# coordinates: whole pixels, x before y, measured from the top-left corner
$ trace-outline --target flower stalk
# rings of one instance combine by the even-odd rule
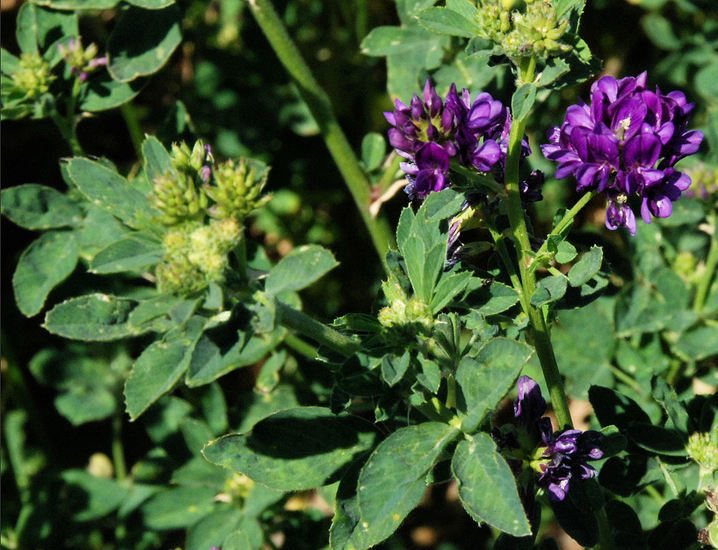
[[[519,163],[524,132],[529,112],[522,118],[514,118],[510,133],[505,169],[505,185],[507,193],[507,205],[513,240],[515,241],[521,287],[517,289],[520,293],[522,306],[530,321],[533,341],[549,391],[550,398],[560,428],[569,428],[573,426],[569,411],[568,402],[550,338],[549,330],[542,310],[531,305],[530,301],[536,287],[535,272],[530,268],[532,260],[531,248],[525,216],[520,195]],[[519,66],[519,80],[523,82],[532,82],[535,65],[533,58],[523,68]]]
[[[394,240],[388,224],[384,218],[372,216],[369,209],[371,200],[370,193],[370,183],[361,168],[357,158],[335,116],[329,99],[326,93],[317,82],[292,40],[270,0],[248,0],[248,4],[255,18],[281,62],[293,80],[319,127],[321,135],[351,194],[370,235],[375,248],[383,264],[389,247],[393,245]]]
[[[300,333],[346,357],[353,355],[360,347],[359,342],[327,326],[304,313],[295,309],[277,300],[276,304],[279,321],[285,327]]]

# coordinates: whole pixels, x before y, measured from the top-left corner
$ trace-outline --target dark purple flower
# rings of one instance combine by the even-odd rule
[[[629,77],[618,80],[611,76],[604,76],[591,87],[591,105],[580,102],[568,108],[562,125],[551,130],[548,144],[542,145],[542,151],[547,158],[558,163],[556,177],[560,179],[570,176],[576,177],[578,191],[594,189],[607,194],[606,226],[610,229],[626,227],[635,235],[635,216],[627,203],[628,196],[636,194],[642,199],[642,218],[649,224],[652,216],[667,217],[672,211],[672,204],[690,184],[690,178],[672,168],[677,161],[697,151],[703,138],[702,132],[687,129],[688,118],[695,105],[687,102],[683,92],[672,92],[664,96],[657,87],[656,92],[646,89],[647,76],[645,72],[637,77]]]
[[[408,160],[400,165],[410,183],[406,190],[412,198],[425,198],[430,192],[441,190],[451,185],[448,168],[449,161],[454,158],[463,166],[485,174],[492,173],[498,182],[503,182],[503,169],[511,124],[510,110],[488,93],[480,93],[472,103],[469,91],[465,89],[459,94],[453,83],[444,103],[427,79],[422,98],[415,94],[408,106],[396,99],[394,111],[384,113],[385,118],[393,126],[388,132],[389,142],[399,155]],[[524,139],[522,158],[530,153],[528,141]]]
[[[546,489],[551,499],[563,501],[573,479],[586,479],[596,476],[596,470],[586,462],[599,459],[603,456],[600,446],[602,435],[598,432],[591,430],[585,432],[575,429],[567,429],[554,432],[549,418],[544,416],[547,406],[537,383],[528,376],[521,376],[517,383],[518,395],[514,403],[515,426],[504,427],[492,430],[492,436],[497,443],[500,451],[506,455],[515,473],[520,474],[522,466],[528,466],[536,472],[538,485]]]
[[[564,500],[572,479],[586,480],[596,476],[598,472],[586,462],[590,460],[597,460],[603,457],[603,453],[599,447],[602,437],[599,432],[591,430],[584,432],[574,429],[569,429],[554,434],[544,442],[545,446],[541,455],[532,461],[532,465],[538,472],[538,485],[547,489],[550,498],[559,501]]]

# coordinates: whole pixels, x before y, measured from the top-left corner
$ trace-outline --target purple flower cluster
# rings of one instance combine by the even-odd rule
[[[697,152],[703,138],[703,132],[687,129],[689,116],[694,107],[682,92],[674,91],[664,95],[657,87],[655,92],[646,89],[646,72],[636,77],[627,77],[619,80],[606,75],[592,85],[590,105],[580,102],[568,108],[563,124],[549,132],[549,144],[542,145],[542,150],[547,159],[559,162],[555,177],[561,179],[572,175],[576,178],[578,191],[593,189],[606,193],[609,203],[606,213],[606,225],[610,230],[626,226],[633,235],[636,230],[635,215],[627,202],[629,196],[635,194],[642,199],[641,214],[644,221],[650,224],[651,216],[668,217],[672,211],[672,205],[691,184],[690,178],[673,167],[678,160]]]
[[[510,110],[488,93],[480,93],[472,103],[469,91],[465,89],[459,94],[453,83],[444,102],[427,79],[423,93],[423,100],[416,93],[408,106],[396,99],[394,111],[383,114],[392,127],[388,132],[389,140],[399,155],[408,160],[400,165],[409,182],[405,190],[411,198],[425,199],[430,192],[442,190],[450,186],[449,169],[451,160],[455,159],[463,166],[484,173],[491,172],[498,181],[503,181],[503,167],[507,152],[511,121]],[[523,156],[530,154],[528,142],[523,140]]]
[[[550,419],[544,416],[547,406],[537,383],[528,376],[521,376],[517,382],[518,396],[514,403],[514,414],[516,421],[516,433],[511,435],[494,432],[494,436],[497,440],[502,451],[507,451],[510,458],[514,459],[521,455],[538,474],[537,483],[548,491],[550,498],[556,501],[561,501],[565,498],[572,480],[593,478],[598,472],[586,462],[602,458],[603,454],[599,447],[602,436],[599,432],[591,430],[585,432],[575,429],[569,429],[553,432]]]

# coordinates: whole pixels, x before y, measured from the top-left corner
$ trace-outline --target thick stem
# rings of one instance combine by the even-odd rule
[[[529,317],[533,341],[542,369],[556,417],[560,428],[572,427],[567,399],[551,342],[548,327],[542,311],[532,306],[530,300],[536,286],[535,273],[529,268],[532,260],[529,236],[523,207],[520,200],[519,165],[527,114],[523,119],[513,119],[510,134],[505,169],[505,185],[507,193],[507,201],[508,215],[517,252],[523,306]],[[529,82],[533,79],[534,63],[529,62],[527,68],[520,68],[520,81]]]
[[[599,530],[599,546],[600,550],[613,550],[615,546],[612,528],[607,515],[605,507],[603,507],[595,513],[596,516]]]
[[[122,440],[122,414],[117,414],[113,417],[112,424],[112,431],[113,435],[112,442],[112,451],[113,463],[115,471],[116,480],[121,481],[125,479],[127,474],[126,468],[126,464],[124,456],[124,450]]]
[[[718,236],[716,226],[718,221],[715,215],[709,219],[710,225],[712,229],[711,242],[707,258],[705,264],[705,270],[699,282],[693,304],[693,308],[697,313],[701,312],[706,300],[715,271],[718,264]]]
[[[126,125],[133,147],[138,158],[142,159],[142,152],[143,132],[137,116],[137,111],[132,103],[128,102],[121,105],[120,110]]]
[[[370,184],[334,114],[329,98],[314,78],[310,70],[273,7],[270,0],[247,0],[249,7],[280,61],[292,78],[318,125],[327,147],[335,162],[349,190],[369,232],[380,259],[384,263],[387,250],[394,242],[392,234],[385,219],[372,217],[369,210],[370,202]]]
[[[347,357],[351,356],[359,349],[360,345],[356,340],[337,331],[312,318],[306,314],[291,307],[279,301],[276,302],[279,321],[284,327],[294,330],[331,349]]]
[[[51,117],[60,131],[63,137],[68,143],[74,156],[84,156],[84,151],[78,140],[75,130],[74,125],[55,111],[55,112],[51,114]]]

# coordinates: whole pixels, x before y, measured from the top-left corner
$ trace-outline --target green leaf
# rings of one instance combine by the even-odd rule
[[[243,337],[228,350],[224,352],[207,336],[202,336],[195,349],[187,374],[185,382],[190,388],[210,383],[219,377],[235,369],[255,364],[276,347],[283,337],[284,330],[280,328],[270,333],[261,335],[253,335],[246,341]]]
[[[658,13],[654,12],[643,16],[640,21],[642,27],[646,35],[657,47],[666,50],[676,50],[682,47],[682,42],[678,39],[673,31],[672,26],[670,21]]]
[[[259,421],[248,434],[230,434],[208,444],[203,451],[204,456],[211,462],[248,476],[256,482],[271,488],[282,490],[301,490],[314,488],[331,483],[339,478],[347,466],[357,455],[367,452],[373,445],[376,433],[371,424],[355,417],[334,414],[328,409],[320,407],[300,407],[279,412]]]
[[[682,334],[675,346],[677,351],[682,355],[692,361],[699,361],[713,356],[718,355],[718,326],[708,325],[690,330]]]
[[[70,421],[75,427],[88,422],[103,420],[107,418],[115,412],[116,404],[116,397],[112,392],[105,388],[89,385],[79,385],[60,395],[54,400],[55,406],[59,413]]]
[[[132,421],[136,420],[149,406],[172,388],[189,367],[193,352],[205,326],[206,319],[195,315],[184,326],[173,329],[167,333],[163,339],[155,342],[145,349],[135,363],[126,383],[124,392],[127,411]]]
[[[44,233],[27,248],[21,255],[12,280],[16,303],[21,312],[28,317],[35,315],[41,311],[49,294],[53,288],[63,281],[74,271],[78,257],[78,247],[74,235],[69,232],[53,232]]]
[[[465,17],[464,15],[446,8],[438,7],[430,7],[420,12],[418,20],[422,26],[431,31],[440,34],[470,38],[474,37],[478,32],[478,27],[475,19]]]
[[[372,132],[365,135],[362,141],[361,148],[361,156],[365,169],[370,172],[379,168],[386,154],[386,142],[384,138],[380,133]]]
[[[162,144],[156,137],[147,135],[142,144],[142,156],[144,160],[144,167],[147,180],[151,183],[155,178],[168,172],[174,172],[174,170],[169,153]]]
[[[405,28],[393,26],[381,26],[373,29],[362,41],[360,46],[363,54],[371,56],[387,56],[397,54],[410,53],[416,48],[424,47],[427,40],[431,35],[427,31],[420,28]]]
[[[115,7],[119,2],[119,0],[33,0],[33,3],[39,5],[58,10],[70,10],[74,11],[85,10],[106,10]]]
[[[130,101],[139,94],[148,81],[144,79],[140,79],[130,82],[121,82],[113,79],[108,72],[103,71],[89,79],[86,93],[84,94],[80,103],[80,109],[89,112],[98,112],[116,108]]]
[[[108,168],[99,162],[80,157],[76,157],[69,160],[66,166],[70,178],[81,193],[92,203],[117,217],[132,227],[136,227],[153,216],[155,212],[146,196],[134,189],[130,183],[116,172]]]
[[[670,456],[686,456],[687,452],[685,448],[687,442],[682,434],[676,430],[669,429],[647,423],[636,422],[626,428],[624,433],[640,447],[652,453]]]
[[[616,344],[616,340],[611,322],[598,300],[588,306],[577,309],[561,311],[558,317],[559,324],[552,331],[553,346],[560,370],[566,376],[567,391],[574,396],[584,396],[592,384],[602,384],[607,385],[612,382],[611,361]]]
[[[306,245],[294,249],[277,264],[268,274],[265,284],[265,291],[269,294],[276,295],[283,292],[300,290],[312,284],[329,271],[338,265],[338,263],[331,252],[318,245]]]
[[[104,294],[92,294],[69,299],[57,305],[46,314],[44,326],[49,332],[69,339],[89,341],[107,341],[125,338],[138,335],[152,330],[152,326],[137,327],[128,322],[130,314],[137,303],[135,300]]]
[[[11,75],[17,71],[20,67],[20,58],[14,55],[5,49],[0,47],[0,72],[4,75]]]
[[[434,361],[425,358],[420,361],[421,372],[416,376],[418,382],[433,394],[437,393],[439,389],[441,381],[441,370],[438,364]]]
[[[633,399],[607,387],[596,386],[592,386],[589,391],[589,399],[594,409],[597,418],[602,426],[616,425],[623,433],[630,426],[638,423],[645,424],[650,424],[650,418]]]
[[[460,211],[465,201],[463,194],[457,192],[452,189],[446,189],[436,193],[431,193],[422,204],[417,215],[420,222],[427,223],[431,223],[431,226],[438,228],[438,224],[430,222],[439,222],[451,217]]]
[[[575,247],[570,243],[566,241],[562,240],[557,246],[557,250],[555,256],[556,262],[563,264],[571,261],[577,256],[577,252]]]
[[[459,497],[465,509],[474,520],[480,523],[485,523],[514,536],[526,536],[531,534],[531,528],[525,514],[516,486],[514,475],[503,457],[499,454],[491,437],[483,432],[463,441],[457,445],[451,464],[452,472],[458,483]]]
[[[451,300],[465,289],[473,276],[471,272],[466,271],[447,274],[442,274],[436,287],[432,299],[431,304],[432,313],[437,314],[452,301]]]
[[[456,372],[456,380],[460,389],[459,409],[465,414],[462,424],[462,429],[469,433],[474,431],[488,411],[492,410],[506,393],[512,388],[524,365],[532,355],[533,350],[525,344],[505,338],[495,338],[483,345],[475,358],[467,356],[461,359]]]
[[[582,257],[576,264],[572,266],[568,273],[569,284],[574,287],[579,287],[589,281],[600,269],[603,258],[603,251],[601,247],[596,246],[592,246],[589,251],[585,253]]]
[[[164,254],[162,244],[153,238],[147,238],[143,233],[136,233],[111,244],[96,254],[90,263],[89,271],[98,274],[114,273],[144,270],[162,261]]]
[[[569,72],[570,68],[569,64],[566,61],[559,57],[552,57],[547,60],[546,65],[541,72],[536,83],[536,87],[553,87],[557,80],[564,75]]]
[[[407,515],[416,507],[426,491],[426,475],[437,461],[447,445],[459,436],[460,432],[447,424],[431,422],[401,428],[393,433],[379,445],[362,468],[357,485],[358,506],[360,519],[351,538],[349,547],[368,548],[384,540],[396,530]]]
[[[142,517],[147,528],[157,530],[185,529],[189,525],[193,524],[203,517],[212,512],[215,505],[213,501],[217,491],[214,487],[191,486],[193,487],[178,487],[166,489],[155,494],[141,506]]]
[[[477,8],[475,3],[470,0],[446,0],[446,8],[462,15],[464,17],[468,19],[472,19],[476,17],[478,12]]]
[[[249,538],[248,534],[240,530],[238,530],[228,535],[221,545],[222,550],[246,550],[254,548]]]
[[[579,14],[583,11],[585,4],[586,0],[557,0],[553,3],[557,19],[560,19],[570,11],[573,10]]]
[[[125,0],[130,4],[144,9],[153,10],[161,9],[169,6],[175,3],[175,0]]]
[[[531,304],[536,307],[540,307],[549,303],[554,302],[562,298],[565,294],[567,289],[568,281],[566,277],[562,275],[554,275],[540,280],[537,285],[536,289],[531,297]]]
[[[114,79],[124,82],[128,82],[154,73],[163,67],[181,41],[181,11],[174,4],[164,9],[148,10],[131,7],[124,12],[114,28],[108,40],[107,49],[109,60],[109,71]]]
[[[16,224],[27,229],[40,230],[78,225],[82,221],[83,212],[77,203],[65,195],[52,188],[37,184],[26,184],[3,190],[0,194],[1,200],[1,212]]]
[[[46,9],[37,5],[33,2],[27,2],[21,6],[17,16],[16,27],[16,38],[22,52],[43,53],[51,62],[60,60],[61,54],[55,45],[54,52],[51,47],[61,39],[66,40],[79,34],[77,13],[64,13]]]
[[[532,108],[536,98],[536,86],[530,83],[523,83],[512,96],[511,105],[511,112],[513,119],[519,121],[525,119],[529,114]]]
[[[61,476],[63,480],[70,487],[64,488],[67,493],[68,504],[74,520],[80,522],[89,521],[101,518],[116,510],[128,494],[128,489],[113,480],[94,476],[83,470],[71,469],[62,472]]]
[[[409,367],[411,359],[411,354],[407,349],[401,357],[395,355],[387,354],[382,358],[381,369],[382,377],[389,386],[393,386],[401,380]]]
[[[243,517],[242,511],[236,507],[230,506],[231,507],[217,509],[188,528],[185,546],[185,550],[207,550],[212,547],[220,547],[225,548],[224,543],[225,539],[237,529]]]
[[[489,284],[483,286],[471,296],[477,300],[471,304],[478,303],[478,311],[485,315],[494,315],[506,311],[519,301],[518,293],[512,288],[502,283],[495,281],[488,281]]]
[[[75,231],[80,249],[80,255],[83,259],[90,260],[101,250],[110,244],[119,240],[130,233],[129,228],[118,220],[108,212],[87,203],[88,211],[80,228]]]

